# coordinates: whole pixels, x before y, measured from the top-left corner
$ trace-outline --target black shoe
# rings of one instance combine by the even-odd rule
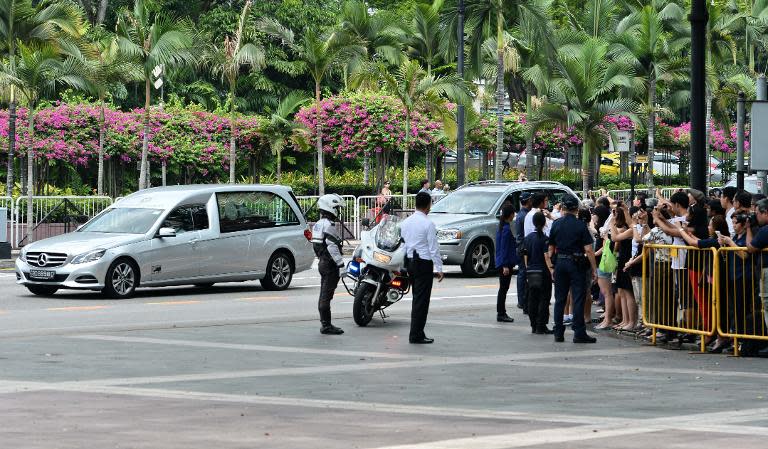
[[[582,336],[575,336],[573,339],[573,343],[596,343],[597,339],[586,334]]]
[[[559,343],[564,342],[564,336],[562,335],[555,335],[554,337],[554,341]]]
[[[551,330],[545,325],[543,326],[538,326],[535,331],[536,334],[545,335],[550,335],[554,333],[555,332]]]
[[[409,343],[414,344],[432,344],[434,341],[434,339],[426,337],[422,337],[424,338],[416,339],[409,339]]]
[[[326,324],[328,325],[323,325],[320,330],[321,334],[330,335],[340,335],[344,333],[342,329],[332,325],[333,324]]]
[[[514,321],[514,319],[510,317],[506,314],[502,315],[497,315],[497,322],[502,322],[513,323]]]
[[[714,345],[713,347],[708,350],[708,353],[713,354],[720,354],[727,351],[732,348],[731,342],[729,341],[725,341]],[[767,355],[765,356],[768,356],[768,352]]]

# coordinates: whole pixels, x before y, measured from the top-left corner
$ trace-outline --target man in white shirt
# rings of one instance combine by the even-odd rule
[[[732,218],[736,211],[736,209],[733,203],[736,195],[738,191],[736,187],[725,187],[722,192],[720,199],[721,205],[726,211],[726,222],[728,226],[731,237],[735,236],[734,235],[734,230]]]
[[[406,251],[406,263],[413,287],[413,294],[410,335],[409,342],[415,344],[426,344],[433,343],[433,339],[425,337],[424,329],[428,313],[433,280],[435,275],[440,283],[444,277],[442,270],[442,261],[437,240],[437,231],[435,225],[427,216],[430,210],[432,202],[431,196],[426,192],[419,192],[416,197],[416,212],[401,223],[400,228]]]
[[[441,180],[436,180],[434,185],[436,186],[430,192],[432,196],[441,196],[445,194],[443,190],[443,184]]]
[[[543,229],[544,234],[548,237],[553,221],[551,215],[547,208],[548,198],[545,193],[538,192],[533,195],[531,203],[533,208],[526,214],[524,224],[524,237],[532,233],[536,230],[533,224],[533,216],[540,211],[546,216],[546,223]]]

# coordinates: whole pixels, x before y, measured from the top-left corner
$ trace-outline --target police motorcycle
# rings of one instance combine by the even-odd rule
[[[352,260],[347,265],[345,280],[351,280],[352,286],[344,285],[350,295],[354,296],[353,309],[353,317],[356,324],[363,327],[369,323],[377,311],[381,314],[382,319],[387,318],[383,310],[402,299],[410,290],[410,284],[405,267],[405,246],[401,239],[400,230],[401,219],[394,215],[385,215],[374,228],[362,232],[360,245],[355,249]]]

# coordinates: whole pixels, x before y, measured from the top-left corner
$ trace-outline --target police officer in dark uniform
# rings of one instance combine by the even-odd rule
[[[587,334],[583,313],[586,294],[585,277],[590,266],[595,283],[597,274],[595,256],[592,246],[593,239],[586,224],[577,218],[579,206],[579,200],[571,195],[564,197],[562,204],[564,211],[564,215],[553,223],[550,233],[549,242],[550,260],[555,261],[554,282],[556,302],[554,308],[554,338],[556,342],[563,342],[565,328],[563,324],[563,315],[569,291],[571,291],[574,311],[572,328],[574,332],[573,343],[595,343],[596,339]]]

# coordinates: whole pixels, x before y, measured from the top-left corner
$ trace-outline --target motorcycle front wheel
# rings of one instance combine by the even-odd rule
[[[376,288],[372,285],[361,281],[355,291],[353,307],[353,319],[358,326],[365,327],[371,321],[375,311],[373,308],[373,298]]]

